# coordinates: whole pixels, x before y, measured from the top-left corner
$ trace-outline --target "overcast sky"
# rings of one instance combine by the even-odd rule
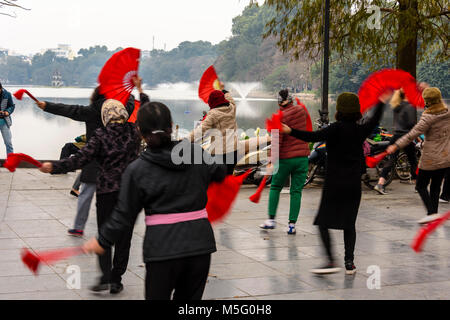
[[[17,17],[11,18],[0,15],[0,47],[11,49],[24,54],[36,53],[43,49],[56,47],[58,43],[69,44],[76,50],[94,45],[107,45],[110,49],[133,46],[142,49],[152,49],[152,39],[155,35],[155,49],[163,49],[167,44],[167,51],[173,48],[183,41],[207,40],[215,44],[231,35],[232,18],[240,14],[250,0],[90,0],[19,0],[19,3],[32,10],[26,11],[15,9]]]

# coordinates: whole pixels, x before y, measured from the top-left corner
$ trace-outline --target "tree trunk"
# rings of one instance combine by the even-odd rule
[[[397,55],[396,68],[409,72],[412,76],[416,78],[417,47],[418,31],[418,25],[416,20],[418,16],[418,0],[399,0],[398,32],[397,47]]]

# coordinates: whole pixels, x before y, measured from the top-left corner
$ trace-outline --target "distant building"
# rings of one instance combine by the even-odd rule
[[[65,58],[69,60],[73,60],[75,57],[76,56],[70,45],[66,44],[58,44],[58,47],[56,48],[44,49],[43,52],[44,53],[49,50],[50,51],[54,53],[55,53],[56,57],[61,58]]]
[[[141,57],[142,59],[151,58],[151,51],[149,50],[142,50],[141,53]]]

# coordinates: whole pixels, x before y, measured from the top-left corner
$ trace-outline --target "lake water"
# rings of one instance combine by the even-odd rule
[[[22,101],[15,100],[16,108],[12,116],[13,124],[11,128],[13,140],[14,151],[18,153],[26,153],[38,159],[59,159],[60,151],[64,144],[72,141],[76,137],[85,133],[85,124],[66,118],[44,112],[37,107],[32,100],[26,96]],[[184,131],[180,129],[180,134],[188,132],[193,129],[195,122],[202,118],[202,111],[206,111],[210,108],[198,98],[196,85],[192,84],[175,84],[173,85],[161,85],[157,89],[145,91],[153,101],[159,101],[167,105],[171,110],[174,123],[179,125]],[[265,119],[278,110],[276,98],[270,99],[241,99],[236,92],[237,114],[238,127],[245,130],[265,127]],[[45,88],[36,87],[27,89],[40,100],[69,104],[88,105],[90,95],[93,89],[87,88]],[[309,111],[314,121],[319,118],[318,111],[321,103],[313,100],[303,100]],[[392,126],[392,112],[387,111],[382,124],[388,128]],[[2,140],[0,138],[0,158],[5,159],[6,151]],[[330,108],[330,120],[334,117],[335,104],[331,103]],[[5,87],[9,92],[14,93],[19,87]]]

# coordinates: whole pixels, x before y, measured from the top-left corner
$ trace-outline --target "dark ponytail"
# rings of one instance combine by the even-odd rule
[[[149,102],[142,105],[139,109],[137,116],[137,124],[141,134],[146,141],[147,145],[150,149],[161,148],[169,146],[171,142],[172,126],[172,120],[170,111],[167,106],[159,102]]]

